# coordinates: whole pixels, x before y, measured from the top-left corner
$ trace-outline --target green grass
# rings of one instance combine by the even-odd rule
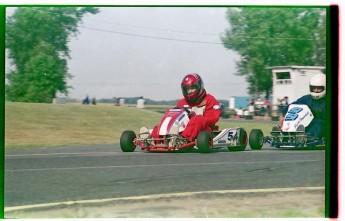
[[[143,109],[138,109],[131,107],[116,107],[112,105],[96,105],[64,104],[55,105],[51,104],[21,103],[13,103],[7,102],[5,105],[5,145],[7,148],[17,146],[49,146],[79,144],[98,144],[117,143],[122,132],[127,129],[136,131],[140,129],[139,125],[151,127],[161,118],[161,114]]]
[[[5,148],[18,147],[57,146],[67,145],[90,144],[106,144],[119,143],[119,139],[123,130],[132,130],[137,133],[142,125],[151,128],[158,123],[163,115],[161,112],[168,107],[162,106],[148,107],[144,109],[138,109],[134,107],[117,107],[111,104],[86,105],[76,104],[49,104],[27,103],[5,102]],[[249,133],[252,128],[261,128],[266,135],[270,130],[273,125],[252,121],[245,121],[220,121],[218,124],[221,129],[229,127],[242,127]]]

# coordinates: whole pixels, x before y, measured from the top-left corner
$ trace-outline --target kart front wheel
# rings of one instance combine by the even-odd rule
[[[258,129],[254,129],[252,130],[251,131],[249,137],[249,142],[251,149],[258,150],[262,148],[263,144],[263,134],[262,130]]]
[[[202,153],[207,153],[211,152],[211,151],[213,144],[213,138],[211,133],[207,131],[200,131],[197,137],[197,147],[199,152]]]
[[[124,131],[121,136],[120,139],[120,146],[122,151],[125,152],[133,152],[135,150],[136,146],[134,142],[134,141],[136,137],[135,133],[132,131]]]

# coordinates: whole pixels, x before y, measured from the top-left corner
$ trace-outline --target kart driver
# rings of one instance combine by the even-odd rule
[[[188,108],[190,111],[189,117],[190,119],[185,129],[181,134],[181,136],[190,140],[194,140],[197,136],[200,131],[207,131],[212,132],[211,128],[215,126],[216,123],[219,119],[221,112],[220,106],[218,102],[212,95],[207,93],[204,87],[203,81],[199,75],[194,73],[195,74],[189,74],[184,77],[181,83],[181,87],[184,98],[178,101],[177,106],[179,108]],[[151,134],[152,138],[159,138],[157,125],[153,130]]]
[[[326,78],[325,74],[315,74],[310,80],[309,84],[310,94],[301,97],[295,101],[290,104],[304,104],[308,106],[313,114],[314,118],[310,124],[305,128],[307,133],[309,133],[311,136],[320,137],[320,138],[325,136],[325,130],[326,108]]]

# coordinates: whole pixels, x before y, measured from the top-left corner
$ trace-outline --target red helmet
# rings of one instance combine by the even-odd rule
[[[203,82],[200,76],[199,75],[194,73],[195,74],[189,74],[184,77],[181,84],[182,91],[183,95],[189,104],[190,103],[195,104],[199,104],[206,96],[206,91],[205,91]],[[188,94],[187,88],[193,86],[196,88],[196,91],[190,94]]]

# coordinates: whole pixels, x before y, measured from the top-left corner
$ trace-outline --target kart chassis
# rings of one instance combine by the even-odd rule
[[[206,152],[210,152],[214,149],[228,148],[229,151],[241,151],[245,149],[248,143],[248,139],[246,131],[242,128],[228,128],[221,131],[217,130],[218,128],[217,126],[212,132],[206,131],[201,131],[196,139],[192,140],[187,139],[178,134],[174,134],[168,135],[158,138],[152,138],[149,132],[142,133],[138,133],[136,136],[133,131],[126,131],[121,135],[120,141],[121,149],[125,152],[132,152],[138,145],[142,151],[143,150],[151,152],[169,152],[189,150],[194,151],[205,153]],[[127,145],[132,147],[127,149],[123,147]],[[128,134],[132,134],[128,140]]]

